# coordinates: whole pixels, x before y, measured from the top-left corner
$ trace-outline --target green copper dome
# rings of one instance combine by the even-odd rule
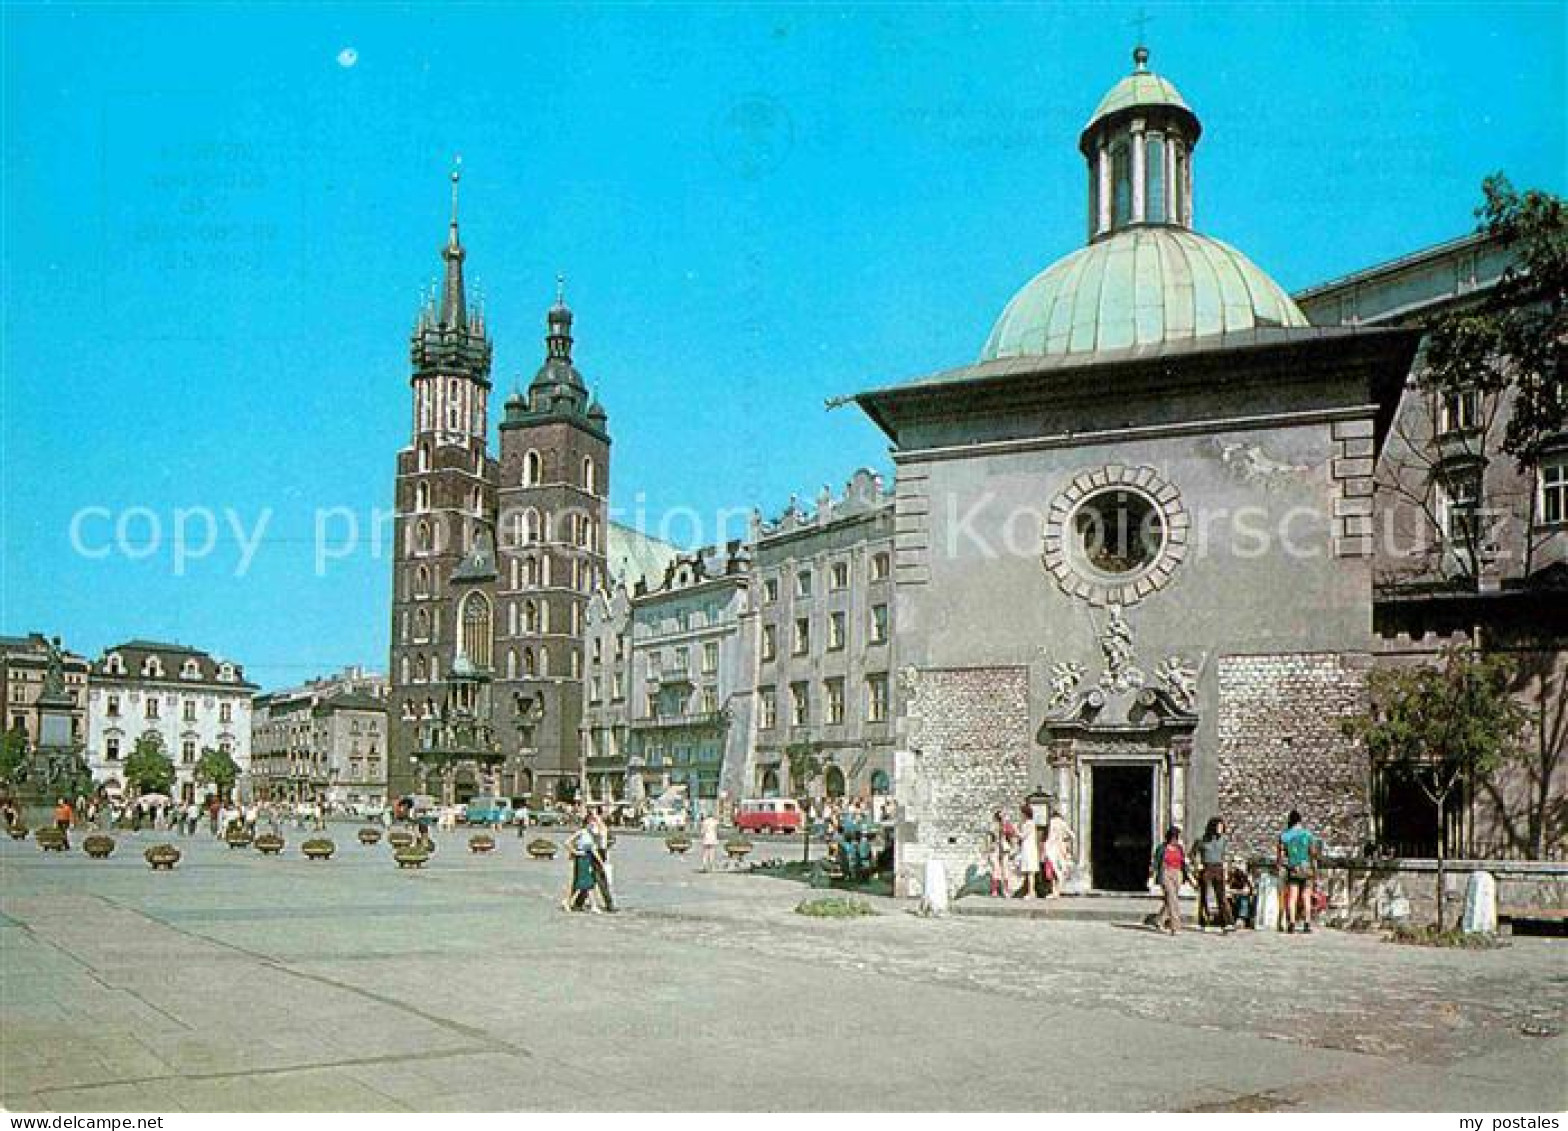
[[[1310,323],[1282,288],[1237,250],[1221,242],[1178,226],[1127,227],[1059,260],[1027,284],[1008,304],[992,331],[980,358],[985,361],[1009,357],[1087,354],[1196,339],[1264,327],[1305,327]]]

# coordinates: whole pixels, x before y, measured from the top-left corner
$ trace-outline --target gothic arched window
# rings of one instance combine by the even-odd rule
[[[415,593],[419,596],[425,596],[429,594],[430,576],[428,568],[424,566],[420,566],[416,571],[415,576]]]
[[[533,601],[526,601],[523,607],[523,625],[522,630],[525,635],[534,635],[540,631],[541,618],[538,604]]]
[[[521,544],[528,545],[539,543],[541,536],[542,524],[539,512],[533,509],[529,509],[522,514]]]
[[[415,631],[418,638],[422,640],[427,639],[429,635],[430,623],[428,609],[421,608],[416,611],[415,622]]]
[[[430,467],[430,450],[428,444],[421,444],[418,449],[417,464],[418,471],[423,472],[428,471]]]
[[[531,450],[525,454],[522,467],[522,480],[521,485],[527,487],[537,486],[541,483],[542,469],[542,460],[540,455],[537,451]]]
[[[591,494],[595,493],[597,489],[596,467],[592,457],[584,457],[582,465],[582,485],[585,491]]]
[[[1111,148],[1112,200],[1112,227],[1119,228],[1132,220],[1132,179],[1129,146],[1124,138],[1114,143]]]
[[[489,669],[492,661],[493,628],[491,604],[482,593],[472,592],[464,600],[460,620],[459,645],[460,651],[476,668]]]
[[[414,669],[415,678],[418,682],[428,680],[429,670],[426,658],[422,655],[418,655],[415,660]]]
[[[431,536],[429,524],[423,521],[418,524],[416,531],[415,547],[420,552],[428,552],[431,548]]]
[[[421,482],[416,486],[415,505],[415,509],[419,511],[424,511],[429,509],[429,484]]]
[[[537,667],[535,654],[532,648],[525,648],[523,652],[523,674],[527,677],[534,677],[537,673]]]

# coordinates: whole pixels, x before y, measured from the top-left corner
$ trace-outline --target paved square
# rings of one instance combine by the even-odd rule
[[[187,858],[174,873],[150,873],[140,851],[160,836],[122,834],[113,860],[45,856],[31,843],[0,842],[0,1103],[10,1110],[1001,1109],[1561,1110],[1568,1105],[1568,1039],[1526,1032],[1562,1028],[1568,1013],[1568,945],[1527,938],[1488,953],[1421,950],[1335,932],[1166,937],[1105,923],[916,917],[889,900],[875,919],[816,921],[792,913],[807,888],[746,875],[703,875],[647,837],[623,836],[614,855],[624,913],[586,917],[559,911],[566,866],[530,861],[509,833],[491,857],[473,857],[451,836],[425,871],[398,872],[385,845],[366,849],[338,825],[339,856],[324,864],[301,860],[295,832],[282,859],[224,848],[205,836],[177,839]]]

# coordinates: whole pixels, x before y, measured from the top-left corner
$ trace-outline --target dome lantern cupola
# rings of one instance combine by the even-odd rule
[[[1162,224],[1185,228],[1192,227],[1191,155],[1201,133],[1201,124],[1172,83],[1148,70],[1149,51],[1140,44],[1133,52],[1134,70],[1106,93],[1080,136],[1079,147],[1088,164],[1088,235],[1091,242],[1136,224]]]

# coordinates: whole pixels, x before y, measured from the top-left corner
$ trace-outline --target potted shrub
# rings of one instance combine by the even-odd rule
[[[51,825],[38,829],[34,836],[35,841],[43,851],[65,852],[70,846],[65,832]]]
[[[241,825],[235,824],[225,831],[223,840],[231,849],[248,847],[252,845],[255,835],[248,829]]]
[[[664,842],[668,852],[678,856],[683,855],[690,850],[693,842],[689,836],[684,833],[677,832],[666,837]]]
[[[558,853],[558,845],[553,841],[547,838],[540,837],[529,842],[526,849],[529,856],[534,859],[541,860],[553,860]]]
[[[144,851],[144,858],[152,870],[172,870],[181,858],[180,850],[172,844],[164,843],[151,846]]]
[[[268,832],[255,836],[254,846],[262,855],[275,855],[281,852],[285,845],[284,837],[276,833]]]
[[[403,847],[397,848],[394,853],[394,858],[399,868],[421,868],[430,859],[430,852],[423,846],[411,843]]]
[[[413,833],[406,829],[393,829],[387,836],[388,843],[397,851],[411,846],[415,839]]]
[[[86,837],[83,842],[83,849],[91,859],[108,859],[116,848],[116,842],[113,837],[99,833],[95,833]]]
[[[740,861],[753,850],[753,843],[744,837],[735,837],[725,842],[724,849],[729,859],[733,861]]]
[[[10,826],[7,830],[12,839],[20,841],[26,839],[29,833],[28,827],[21,823],[17,823]]]
[[[322,837],[316,837],[304,841],[300,849],[307,859],[315,860],[319,859],[323,860],[330,859],[335,851],[335,844],[330,838]]]
[[[373,846],[379,843],[382,837],[382,833],[381,829],[371,826],[362,827],[358,832],[358,839],[361,844],[368,846]]]
[[[471,836],[468,843],[470,852],[474,854],[485,854],[494,850],[497,845],[492,835],[485,833],[479,833]]]

